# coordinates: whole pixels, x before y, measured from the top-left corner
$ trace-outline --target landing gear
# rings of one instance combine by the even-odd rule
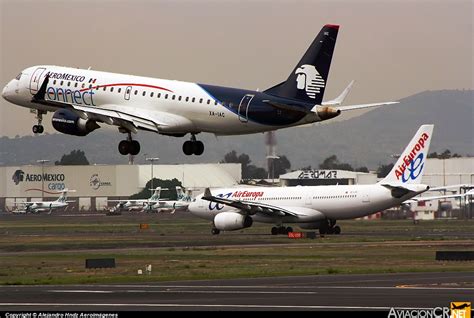
[[[36,117],[38,124],[33,126],[32,129],[33,133],[36,134],[40,134],[44,132],[44,128],[42,125],[43,115],[46,114],[46,111],[38,110],[36,110]]]
[[[216,228],[212,228],[211,233],[213,234],[211,235],[216,235],[220,234],[220,230]]]
[[[128,136],[126,140],[123,140],[119,142],[118,149],[120,153],[120,154],[124,155],[128,155],[128,154],[136,156],[140,151],[140,144],[137,140],[132,140],[131,134],[132,133],[128,132]]]
[[[288,227],[281,226],[277,227],[272,227],[271,232],[272,235],[277,235],[279,234],[286,235],[290,232],[294,232],[293,231],[292,227]]]
[[[319,231],[321,235],[328,234],[335,234],[337,235],[341,233],[341,228],[338,226],[334,224],[336,224],[336,220],[326,220],[324,223],[324,220],[319,230]]]
[[[193,135],[192,133],[191,140],[184,142],[182,149],[183,149],[184,154],[188,155],[188,156],[193,154],[199,156],[200,154],[201,156],[204,151],[204,145],[201,141],[197,141],[194,133]]]
[[[44,132],[44,127],[41,125],[34,125],[32,128],[33,133],[36,134],[40,134]]]

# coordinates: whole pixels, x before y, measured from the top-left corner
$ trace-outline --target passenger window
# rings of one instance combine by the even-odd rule
[[[161,97],[161,93],[158,93],[157,97],[160,98]]]
[[[195,98],[193,96],[192,100],[193,104],[195,102]]]
[[[115,87],[111,87],[110,90],[110,92],[113,92],[114,88]]]
[[[77,88],[78,85],[77,81],[74,86]]]
[[[64,82],[65,81],[61,81],[60,84],[62,86]]]
[[[153,97],[154,96],[154,92],[151,92],[150,95],[150,97]]]
[[[209,105],[211,101],[208,99],[207,102],[208,106]]]
[[[214,104],[217,105],[219,103],[216,101],[214,101]]]
[[[122,92],[121,91],[121,88],[118,88],[118,93]]]
[[[19,73],[15,79],[18,80],[20,80],[22,73]]]
[[[202,103],[203,100],[202,97],[199,101],[199,103]]]
[[[175,95],[172,95],[172,100],[176,99],[175,98]]]
[[[99,90],[100,87],[98,86],[96,86],[96,90]]]
[[[134,95],[137,95],[138,94],[138,90],[135,90],[134,93]]]
[[[85,87],[85,83],[82,83],[81,87],[84,88]]]
[[[53,83],[55,85],[57,81],[58,80],[54,80]]]
[[[180,102],[182,97],[180,96],[179,96],[178,99]]]
[[[165,94],[165,99],[169,98],[168,97],[168,94]]]
[[[103,91],[106,91],[106,86],[103,86]]]
[[[188,102],[189,101],[189,97],[186,97],[185,101]]]
[[[146,92],[147,91],[143,91],[142,96],[145,96]]]
[[[70,80],[67,84],[68,88],[69,87],[71,83]]]
[[[127,94],[130,94],[130,89],[127,89]]]

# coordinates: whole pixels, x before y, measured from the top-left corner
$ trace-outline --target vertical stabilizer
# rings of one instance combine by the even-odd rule
[[[380,183],[385,184],[420,184],[423,174],[431,140],[432,138],[433,129],[434,125],[422,125],[403,152],[390,172]]]
[[[328,78],[330,67],[338,33],[339,25],[326,24],[321,30],[304,55],[290,74],[286,81],[264,91],[265,93],[278,96],[297,100],[309,103],[313,105],[321,105]]]

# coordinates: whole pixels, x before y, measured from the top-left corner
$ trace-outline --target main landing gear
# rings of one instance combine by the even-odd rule
[[[199,156],[200,154],[201,156],[204,151],[204,144],[200,141],[196,140],[195,134],[191,134],[191,140],[184,142],[182,149],[183,149],[184,154],[188,155],[188,156],[193,154]]]
[[[127,140],[123,140],[119,142],[118,149],[120,153],[120,154],[124,155],[128,155],[128,154],[136,156],[140,151],[140,144],[137,140],[132,140],[131,133],[127,131],[128,135]]]
[[[341,232],[341,228],[338,226],[334,224],[336,224],[336,220],[327,220],[327,221],[322,223],[321,228],[320,226],[319,231],[321,235],[328,234],[340,234]]]
[[[271,232],[272,235],[277,235],[279,234],[286,235],[290,232],[294,232],[293,231],[292,227],[288,227],[281,226],[277,227],[272,227]]]
[[[46,114],[46,111],[36,110],[36,118],[38,122],[38,124],[33,126],[32,129],[33,133],[36,134],[40,134],[44,132],[44,128],[42,125],[43,114]]]

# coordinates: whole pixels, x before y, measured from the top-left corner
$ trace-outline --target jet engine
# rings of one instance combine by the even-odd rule
[[[76,114],[71,111],[64,109],[58,109],[54,114],[52,118],[52,124],[55,129],[60,132],[66,134],[78,136],[84,136],[88,134],[96,129],[101,127],[94,121],[89,119],[82,119]]]
[[[243,229],[251,226],[254,220],[250,216],[237,213],[233,212],[223,212],[216,215],[214,219],[214,226],[219,230],[229,231]]]

